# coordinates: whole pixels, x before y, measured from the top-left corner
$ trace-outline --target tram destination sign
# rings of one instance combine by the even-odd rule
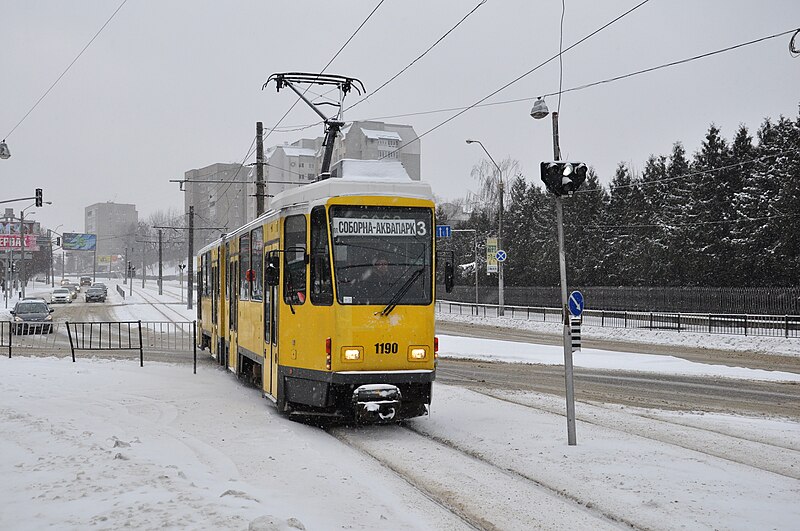
[[[342,236],[423,236],[427,234],[427,226],[426,221],[410,219],[370,219],[348,218],[332,218],[333,233],[333,237]]]

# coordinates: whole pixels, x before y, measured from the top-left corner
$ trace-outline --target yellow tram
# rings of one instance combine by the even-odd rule
[[[435,242],[434,205],[429,184],[411,180],[398,161],[370,161],[342,160],[331,170],[330,177],[277,194],[265,214],[198,251],[198,346],[209,349],[213,358],[236,374],[255,383],[281,412],[339,417],[371,422],[389,422],[426,414],[435,377],[437,341],[434,336]]]

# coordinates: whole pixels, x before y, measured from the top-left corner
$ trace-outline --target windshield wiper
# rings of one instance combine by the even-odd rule
[[[386,307],[379,313],[384,316],[389,315],[394,309],[403,297],[409,290],[415,281],[421,276],[424,271],[424,268],[420,268],[413,273],[392,297]]]

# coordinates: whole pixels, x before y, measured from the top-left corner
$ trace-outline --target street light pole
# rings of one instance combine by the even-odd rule
[[[561,196],[557,195],[555,199],[559,252],[559,262],[562,306],[563,340],[564,363],[565,369],[565,387],[567,418],[568,438],[568,445],[576,445],[576,426],[574,398],[573,364],[571,342],[571,336],[567,292],[566,265],[563,224],[563,204]],[[555,110],[552,114],[553,134],[553,149],[555,161],[559,161],[561,157],[559,142],[558,114]],[[531,116],[536,119],[544,118],[549,112],[543,99],[539,98],[531,111]]]
[[[498,241],[497,245],[499,250],[503,250],[503,223],[504,201],[504,187],[502,177],[502,173],[499,165],[495,161],[483,144],[478,140],[467,139],[466,144],[478,143],[494,165],[497,171],[498,175],[499,203],[498,222]],[[504,316],[504,273],[503,262],[498,260],[498,316]]]

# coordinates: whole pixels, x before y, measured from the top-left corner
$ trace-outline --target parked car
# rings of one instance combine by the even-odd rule
[[[16,303],[14,310],[10,312],[14,319],[12,328],[12,332],[16,334],[39,333],[52,333],[53,329],[52,324],[52,312],[55,311],[44,302],[39,300],[23,300]]]
[[[55,288],[52,293],[51,298],[51,303],[71,303],[73,299],[72,295],[70,290],[64,287],[60,288]]]
[[[106,293],[104,289],[100,287],[91,287],[86,290],[85,296],[85,302],[91,302],[95,301],[104,302],[106,301]]]
[[[92,278],[87,276],[83,276],[81,277],[80,278],[80,286],[91,286],[92,282]]]

